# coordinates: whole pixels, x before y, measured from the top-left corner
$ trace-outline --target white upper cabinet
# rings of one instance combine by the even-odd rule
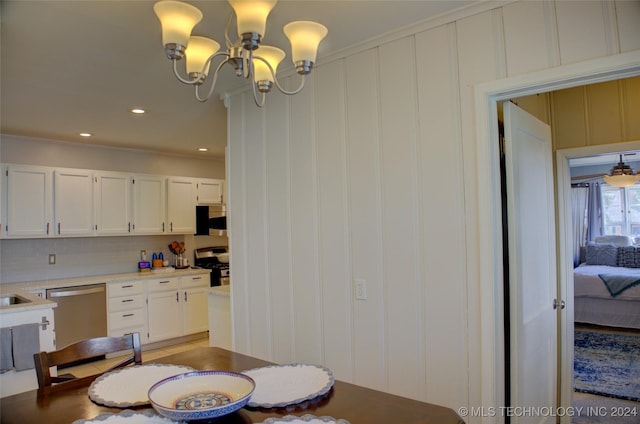
[[[223,192],[224,180],[212,179],[200,179],[197,183],[197,204],[219,204],[223,203]]]
[[[131,233],[131,178],[129,174],[97,172],[94,178],[95,186],[96,234],[105,235],[121,235]]]
[[[165,231],[166,206],[165,197],[165,177],[159,176],[139,175],[133,177],[132,181],[133,193],[133,217],[132,232],[136,234],[163,234]]]
[[[221,204],[223,200],[224,180],[127,173],[98,170],[47,167],[16,164],[0,164],[0,238],[30,238],[84,236],[186,234],[195,234],[195,211],[198,199],[205,204]]]
[[[168,232],[179,234],[194,234],[196,221],[195,215],[196,197],[196,183],[193,179],[187,178],[171,177],[167,179],[167,190],[168,194],[167,203],[167,212]]]
[[[51,170],[42,167],[22,166],[9,165],[5,173],[7,194],[6,199],[6,212],[4,232],[8,237],[47,237],[53,233],[52,222],[52,199]]]
[[[62,236],[92,235],[94,226],[93,178],[92,172],[86,170],[71,169],[67,170],[58,170],[54,171],[54,214],[56,227],[55,235]]]

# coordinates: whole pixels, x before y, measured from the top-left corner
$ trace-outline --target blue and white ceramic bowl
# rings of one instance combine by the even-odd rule
[[[214,370],[207,370],[181,374],[166,378],[156,383],[149,389],[148,396],[153,408],[160,414],[173,420],[179,421],[211,419],[232,413],[246,405],[255,388],[255,381],[248,376],[237,372]]]

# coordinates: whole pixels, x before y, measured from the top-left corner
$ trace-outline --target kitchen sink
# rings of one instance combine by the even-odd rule
[[[33,301],[19,295],[15,295],[11,294],[13,295],[4,295],[0,296],[0,306],[6,306],[19,304],[30,303]]]

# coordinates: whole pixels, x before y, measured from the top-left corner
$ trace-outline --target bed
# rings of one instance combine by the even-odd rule
[[[632,268],[604,265],[591,265],[584,263],[574,269],[574,321],[578,323],[585,323],[606,326],[640,329],[640,268]],[[605,284],[605,280],[609,282],[609,287]]]

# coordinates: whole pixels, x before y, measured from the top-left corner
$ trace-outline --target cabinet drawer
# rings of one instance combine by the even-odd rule
[[[117,312],[111,312],[109,315],[109,327],[110,331],[124,328],[143,327],[145,324],[146,313],[144,308],[139,308],[125,311]]]
[[[111,298],[111,296],[108,300],[108,311],[113,312],[133,309],[142,308],[146,305],[146,297],[142,294],[137,294],[135,295],[127,296]]]
[[[182,288],[206,287],[210,285],[210,276],[206,274],[200,274],[202,275],[182,276],[181,279]]]
[[[107,285],[107,292],[109,298],[114,297],[135,295],[136,294],[143,294],[145,290],[145,286],[144,282],[140,281],[136,282],[127,281],[123,282],[112,282]]]
[[[179,278],[162,278],[164,279],[152,280],[148,280],[147,285],[149,292],[156,292],[168,290],[178,290],[180,286],[180,282]]]

